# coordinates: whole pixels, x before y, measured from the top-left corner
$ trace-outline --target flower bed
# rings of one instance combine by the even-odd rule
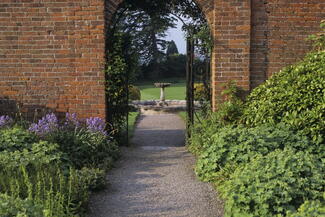
[[[20,216],[39,217],[58,216],[62,217],[77,216],[81,216],[87,208],[87,202],[90,191],[99,189],[105,186],[105,172],[111,167],[112,163],[118,156],[118,149],[115,143],[105,130],[105,122],[99,118],[91,118],[84,120],[79,120],[75,114],[67,114],[65,120],[59,121],[55,114],[48,114],[41,119],[36,123],[31,124],[27,129],[15,123],[13,119],[8,116],[0,116],[0,199],[0,216]]]

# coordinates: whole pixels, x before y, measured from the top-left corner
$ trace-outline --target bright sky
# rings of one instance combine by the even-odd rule
[[[181,30],[183,23],[179,20],[178,19],[177,28],[172,28],[168,30],[168,34],[166,38],[169,41],[174,40],[177,46],[179,53],[181,53],[185,54],[186,52],[186,42],[183,31]]]

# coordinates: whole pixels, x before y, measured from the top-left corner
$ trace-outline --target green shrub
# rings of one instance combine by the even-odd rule
[[[79,172],[73,169],[63,171],[58,164],[52,164],[50,165],[32,166],[26,167],[22,166],[18,168],[7,168],[0,170],[0,191],[15,198],[27,199],[34,202],[34,204],[39,204],[44,208],[46,216],[57,217],[57,216],[64,217],[73,216],[78,213],[85,211],[89,193],[89,183],[84,177],[80,176]]]
[[[239,88],[234,81],[230,81],[224,85],[224,89],[221,94],[223,99],[222,100],[220,104],[219,102],[217,113],[216,111],[219,121],[225,125],[230,124],[238,124],[238,123],[241,118],[243,111],[244,107],[242,106],[244,105],[242,100],[240,97],[240,90]]]
[[[93,167],[100,167],[107,168],[112,164],[113,159],[117,158],[118,154],[118,148],[115,142],[111,140],[107,137],[98,133],[94,133],[81,129],[69,131],[70,130],[63,131],[59,131],[55,133],[51,134],[48,140],[59,145],[59,150],[68,155],[70,163],[76,168],[80,169],[86,166]]]
[[[225,209],[225,216],[242,217],[240,216],[264,217],[280,215],[285,215],[287,211],[295,211],[307,200],[316,200],[321,198],[325,185],[325,175],[323,165],[316,157],[307,153],[300,152],[296,153],[296,151],[291,149],[277,150],[265,156],[258,156],[249,163],[237,168],[232,175],[230,180],[226,182],[221,186],[220,191],[227,199]]]
[[[225,175],[224,172],[224,168],[226,165],[228,170],[233,166],[228,164],[238,165],[243,163],[247,163],[258,154],[266,155],[270,152],[276,149],[283,149],[287,147],[310,152],[319,152],[324,149],[323,146],[319,146],[320,150],[314,150],[316,146],[312,146],[307,137],[302,135],[297,134],[282,125],[276,126],[261,126],[253,128],[246,128],[242,126],[235,127],[229,126],[220,129],[210,139],[203,142],[210,142],[205,145],[204,151],[199,156],[196,166],[196,172],[202,181],[216,181],[221,178],[221,174]],[[221,167],[223,171],[219,174]]]
[[[28,148],[31,148],[32,144],[38,141],[38,140],[35,135],[20,127],[15,126],[17,127],[9,128],[5,128],[1,130],[0,131],[0,152],[5,150],[8,151],[13,151],[20,150]]]
[[[324,217],[325,215],[325,205],[319,201],[318,200],[316,201],[307,201],[300,206],[297,212],[290,212],[290,210],[287,214],[287,217]]]
[[[77,174],[84,183],[88,186],[89,190],[94,191],[103,189],[106,185],[106,181],[105,176],[106,175],[104,170],[97,168],[87,168],[85,167],[80,170],[77,171]]]
[[[210,99],[210,93],[209,89],[206,88],[203,83],[195,83],[194,86],[194,99],[197,101],[209,101]]]
[[[189,151],[190,151],[196,155],[199,155],[206,147],[210,146],[212,139],[211,137],[218,132],[219,129],[225,126],[230,125],[238,124],[243,110],[243,103],[239,96],[239,90],[234,82],[230,82],[225,85],[225,89],[223,90],[222,94],[227,100],[219,104],[217,112],[205,111],[201,114],[204,115],[200,118],[200,121],[196,121],[194,125],[190,128],[192,137],[189,140],[188,147]]]
[[[43,210],[44,210],[42,206],[35,204],[32,200],[28,199],[23,200],[19,198],[15,198],[11,196],[9,196],[5,194],[0,194],[0,217],[45,217]]]
[[[30,148],[26,148],[19,151],[4,151],[0,152],[0,169],[6,168],[7,169],[18,168],[22,166],[39,165],[46,165],[54,163],[61,163],[65,159],[64,154],[59,151],[57,144],[51,144],[45,141],[40,141],[40,142],[32,144]]]
[[[188,141],[188,150],[192,153],[196,155],[199,155],[203,150],[204,152],[205,148],[211,144],[212,136],[223,126],[219,121],[218,117],[219,118],[217,113],[209,113],[208,115],[203,117],[200,122],[197,122],[190,128],[191,132],[191,136]]]
[[[243,120],[250,126],[256,126],[265,123],[270,123],[272,124],[282,122],[290,126],[295,130],[301,130],[316,142],[321,143],[324,137],[325,131],[325,51],[316,52],[308,54],[304,60],[297,64],[286,68],[273,76],[263,84],[252,91],[247,100],[245,106]]]
[[[133,85],[129,85],[129,100],[141,100],[141,93],[139,88]]]

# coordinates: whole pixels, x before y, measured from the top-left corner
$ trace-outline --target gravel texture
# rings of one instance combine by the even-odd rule
[[[194,174],[193,167],[195,161],[193,156],[187,152],[184,146],[184,123],[177,115],[171,114],[147,114],[141,115],[132,141],[132,147],[122,148],[122,159],[117,163],[116,168],[109,172],[107,177],[109,184],[106,190],[95,194],[91,197],[90,210],[89,217],[160,217],[164,216],[175,217],[219,217],[223,216],[223,205],[221,200],[219,200],[214,190],[209,184],[198,181]]]

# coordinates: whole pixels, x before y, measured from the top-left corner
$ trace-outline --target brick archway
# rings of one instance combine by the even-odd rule
[[[0,114],[9,113],[17,109],[16,103],[20,105],[21,110],[30,117],[34,114],[35,109],[42,111],[52,110],[60,113],[75,112],[81,117],[98,116],[105,117],[104,63],[105,55],[105,29],[107,18],[105,12],[113,12],[117,7],[119,0],[97,0],[60,0],[56,1],[46,0],[2,0],[0,4]],[[214,106],[220,89],[220,84],[235,79],[239,85],[248,90],[257,86],[268,77],[283,67],[294,62],[302,57],[311,46],[303,40],[309,35],[318,31],[320,21],[325,18],[325,2],[317,1],[294,0],[290,1],[284,0],[197,0],[198,5],[202,8],[211,26],[214,42],[212,72]]]
[[[250,53],[251,19],[251,0],[244,0],[240,1],[236,0],[193,0],[203,12],[209,24],[214,42],[214,46],[211,59],[212,89],[212,105],[216,106],[221,89],[223,84],[230,80],[236,80],[238,85],[248,92],[250,89],[249,66]],[[106,3],[107,21],[106,25],[109,26],[111,17],[115,12],[123,0],[107,0]]]

